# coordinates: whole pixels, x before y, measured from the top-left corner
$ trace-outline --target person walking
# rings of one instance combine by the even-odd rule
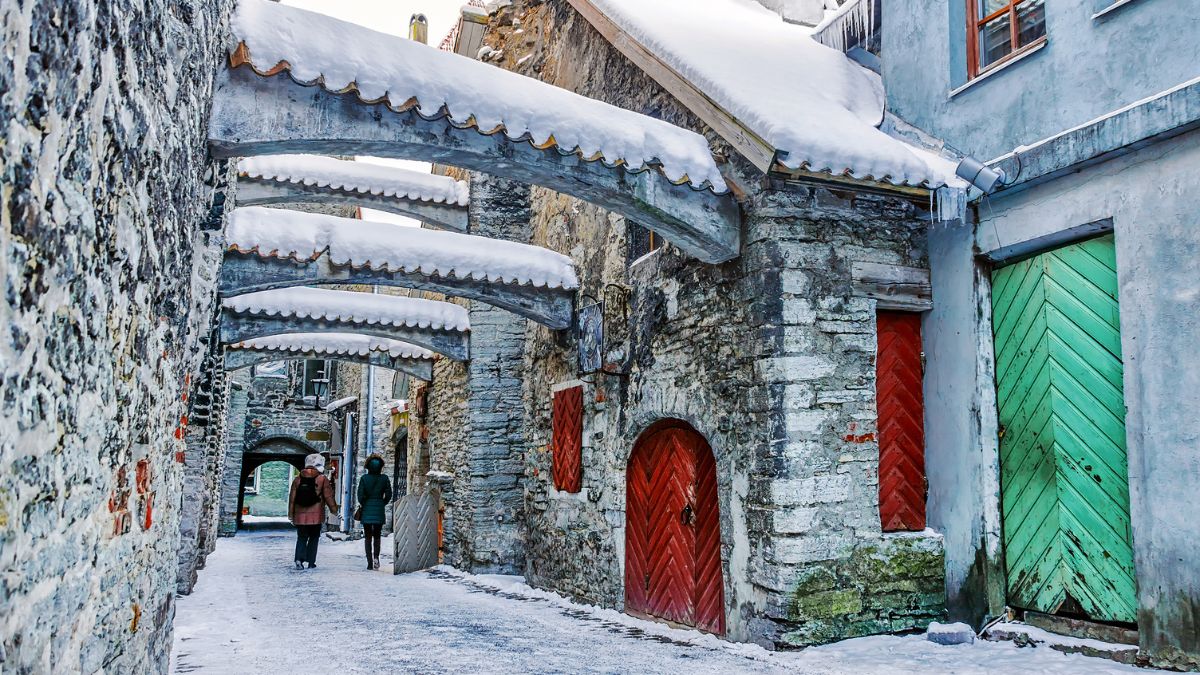
[[[316,567],[315,563],[319,542],[325,519],[323,505],[336,515],[338,509],[332,484],[324,475],[324,456],[315,452],[305,457],[305,467],[292,482],[288,502],[288,517],[297,529],[297,541],[295,551],[295,569],[304,569],[304,563],[310,569]]]
[[[392,496],[392,488],[389,478],[382,473],[384,466],[384,459],[377,454],[371,454],[366,463],[367,474],[361,477],[358,487],[359,514],[358,519],[362,522],[364,531],[364,544],[367,560],[367,570],[379,569],[379,562],[382,526],[385,520],[385,509]]]

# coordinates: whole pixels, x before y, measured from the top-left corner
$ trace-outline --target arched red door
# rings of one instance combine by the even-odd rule
[[[632,614],[659,618],[724,635],[725,624],[715,461],[710,447],[702,436],[682,422],[669,421],[654,425],[640,436],[631,455],[627,471],[626,582],[626,611]]]

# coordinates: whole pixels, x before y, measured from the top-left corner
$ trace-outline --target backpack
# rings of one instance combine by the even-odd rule
[[[303,475],[299,477],[299,482],[295,493],[294,502],[297,506],[304,507],[310,507],[320,502],[320,496],[318,493],[316,483],[316,477],[308,477]]]

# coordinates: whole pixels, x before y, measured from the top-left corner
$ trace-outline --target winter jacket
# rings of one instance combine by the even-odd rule
[[[357,495],[359,503],[362,507],[361,523],[380,525],[385,522],[385,507],[391,501],[392,491],[390,481],[387,476],[382,474],[383,461],[377,458],[373,458],[367,462],[368,473],[360,478]]]
[[[328,507],[331,513],[337,513],[337,506],[334,496],[334,490],[331,482],[315,468],[310,467],[303,470],[292,482],[288,502],[288,517],[294,525],[319,525],[324,523],[323,506]],[[316,477],[316,488],[321,500],[314,504],[306,507],[295,504],[295,498],[301,477]]]

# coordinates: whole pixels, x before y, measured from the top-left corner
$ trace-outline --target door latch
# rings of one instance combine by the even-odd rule
[[[694,512],[692,506],[689,504],[682,509],[681,516],[681,522],[685,525],[691,525],[693,521]]]

